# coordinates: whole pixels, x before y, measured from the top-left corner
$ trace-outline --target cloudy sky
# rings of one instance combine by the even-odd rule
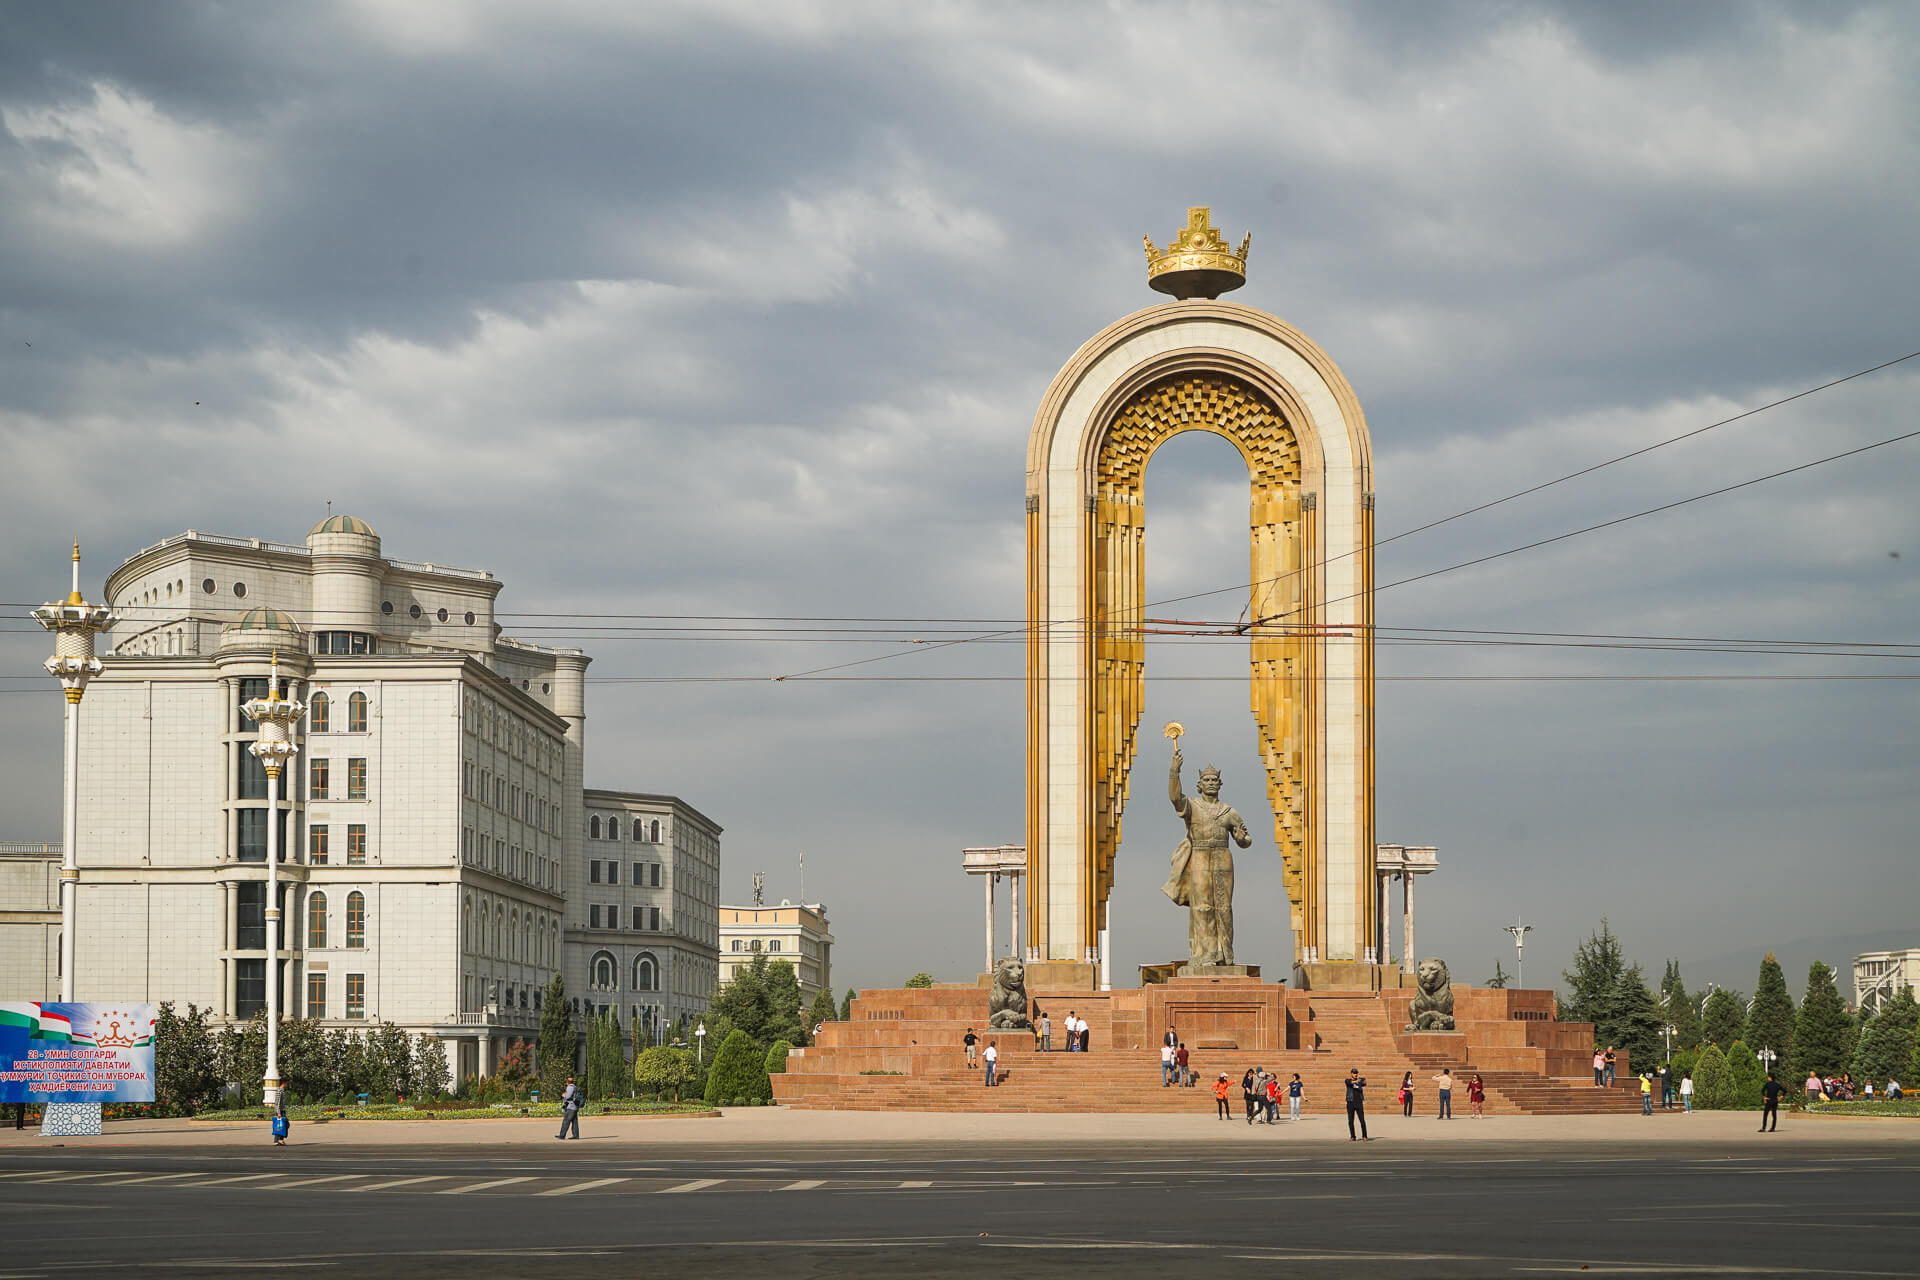
[[[1022,663],[1018,645],[901,646],[1020,616],[1024,442],[1047,382],[1088,335],[1159,298],[1145,287],[1139,236],[1171,237],[1192,202],[1254,241],[1245,301],[1298,324],[1342,364],[1369,416],[1384,537],[1919,350],[1920,15],[1902,5],[1270,5],[444,2],[361,3],[14,6],[0,54],[0,596],[15,613],[64,589],[67,542],[84,540],[90,591],[125,555],[186,527],[296,541],[331,501],[379,529],[389,555],[492,569],[514,633],[593,651],[589,783],[679,794],[723,823],[726,894],[765,870],[771,895],[826,901],[838,933],[838,986],[977,972],[980,905],[958,849],[1021,839]],[[1440,845],[1443,870],[1420,887],[1420,944],[1476,982],[1513,951],[1499,925],[1525,916],[1533,986],[1605,915],[1656,974],[1665,955],[1699,963],[1689,979],[1752,984],[1709,958],[1818,936],[1911,933],[1920,689],[1908,679],[1406,679],[1419,676],[1914,676],[1920,622],[1919,439],[1383,593],[1379,778],[1381,839]],[[1913,431],[1920,358],[1379,550],[1382,585]],[[1284,971],[1286,918],[1236,646],[1170,642],[1153,652],[1154,683],[1113,912],[1119,970],[1181,954],[1185,914],[1157,894],[1179,823],[1156,797],[1165,718],[1189,724],[1188,761],[1215,763],[1261,839],[1239,859],[1240,958]],[[1221,591],[1182,609],[1233,618],[1245,593],[1245,475],[1224,443],[1183,436],[1150,468],[1150,600]],[[57,838],[59,702],[37,670],[46,642],[26,621],[0,629],[0,835]],[[1797,654],[1403,642],[1442,630],[1805,642]],[[643,633],[626,615],[898,619],[902,637]],[[844,674],[924,679],[773,683],[765,677],[909,650]]]

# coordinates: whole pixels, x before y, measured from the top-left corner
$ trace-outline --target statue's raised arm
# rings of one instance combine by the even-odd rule
[[[1169,799],[1176,813],[1183,817],[1187,816],[1188,812],[1187,800],[1182,791],[1181,776],[1183,757],[1180,751],[1176,746],[1171,759],[1168,783]]]

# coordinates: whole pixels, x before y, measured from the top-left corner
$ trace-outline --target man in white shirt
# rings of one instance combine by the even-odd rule
[[[1168,1087],[1173,1083],[1175,1056],[1175,1049],[1169,1044],[1163,1044],[1160,1049],[1163,1080],[1163,1088]]]
[[[1078,1021],[1076,1011],[1070,1010],[1065,1021],[1065,1028],[1068,1038],[1068,1052],[1077,1052],[1079,1047],[1078,1038]]]
[[[995,1083],[996,1066],[998,1054],[994,1041],[989,1040],[983,1056],[985,1064],[985,1087],[993,1087]]]

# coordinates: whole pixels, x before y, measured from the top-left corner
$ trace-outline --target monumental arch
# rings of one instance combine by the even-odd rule
[[[1333,360],[1301,331],[1256,308],[1194,296],[1154,280],[1178,298],[1119,320],[1089,340],[1054,378],[1036,414],[1027,454],[1027,931],[1029,963],[1107,966],[1107,911],[1144,704],[1145,469],[1158,445],[1186,430],[1211,431],[1236,445],[1250,475],[1248,585],[1211,598],[1230,617],[1247,604],[1250,696],[1298,962],[1372,962],[1377,925],[1373,859],[1373,500],[1369,437],[1357,398]],[[1165,255],[1148,244],[1152,275],[1173,267],[1217,268],[1176,271],[1209,296],[1235,286],[1247,246],[1234,258],[1198,207]],[[1254,920],[1277,919],[1279,904],[1247,904]],[[1233,585],[1230,576],[1191,583],[1195,592]],[[1135,874],[1160,875],[1158,862],[1136,866]]]

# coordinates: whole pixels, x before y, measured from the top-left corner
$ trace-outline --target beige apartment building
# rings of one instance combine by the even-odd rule
[[[751,963],[755,954],[764,953],[771,960],[786,960],[794,966],[803,995],[803,1009],[820,990],[832,991],[831,958],[833,940],[825,907],[818,904],[798,905],[784,900],[777,906],[749,905],[719,907],[719,934],[721,981],[726,983],[740,967]]]

